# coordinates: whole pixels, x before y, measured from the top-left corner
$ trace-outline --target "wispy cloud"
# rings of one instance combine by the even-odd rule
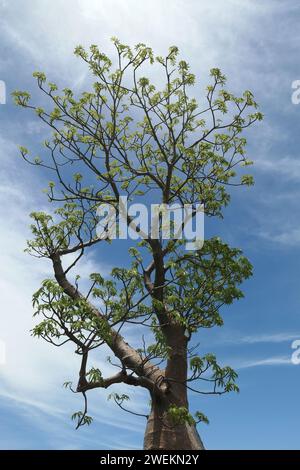
[[[294,340],[295,339],[300,338],[300,332],[298,333],[289,333],[284,332],[280,333],[266,334],[261,334],[245,336],[235,340],[236,341],[242,343],[252,344],[263,343],[280,343]]]
[[[259,231],[258,234],[260,237],[270,242],[289,247],[293,247],[300,246],[300,227],[292,227],[283,231],[279,232],[279,233],[274,230],[274,233],[269,231]]]
[[[300,179],[300,155],[298,158],[289,156],[284,156],[280,158],[267,158],[257,159],[256,164],[256,168],[269,174],[274,173],[278,174],[284,179],[288,181],[293,181],[298,182]]]
[[[265,359],[243,360],[237,361],[233,366],[236,370],[240,370],[250,368],[268,366],[281,366],[292,365],[291,358],[292,357],[286,356],[272,356],[274,357],[264,358]]]

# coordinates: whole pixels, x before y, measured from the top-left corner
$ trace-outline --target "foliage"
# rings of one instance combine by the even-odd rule
[[[131,261],[127,267],[116,266],[109,277],[96,273],[91,273],[87,289],[76,271],[78,262],[88,248],[102,242],[96,235],[98,205],[105,202],[117,206],[120,195],[127,195],[130,201],[157,201],[165,203],[204,204],[206,217],[223,217],[223,209],[230,201],[229,187],[254,184],[252,176],[243,172],[252,162],[246,158],[246,141],[243,130],[262,118],[251,91],[236,96],[226,89],[226,78],[218,68],[212,68],[205,98],[199,102],[191,92],[197,81],[187,62],[179,58],[178,48],[172,45],[166,57],[156,57],[150,47],[138,43],[133,49],[113,37],[116,55],[114,60],[93,44],[88,52],[81,46],[76,47],[75,54],[87,64],[94,78],[92,89],[77,96],[69,87],[61,90],[41,72],[33,73],[39,88],[46,96],[50,105],[48,109],[33,104],[29,92],[15,91],[12,95],[19,106],[33,110],[39,119],[52,130],[52,137],[44,143],[43,157],[33,157],[25,146],[20,147],[21,156],[30,164],[47,169],[53,176],[46,191],[55,208],[50,213],[36,212],[31,214],[33,239],[28,242],[28,252],[34,256],[51,259],[55,279],[46,279],[33,297],[35,315],[42,318],[31,333],[58,347],[71,341],[82,358],[77,389],[85,397],[85,410],[72,415],[78,426],[92,422],[87,415],[86,391],[93,388],[105,388],[117,383],[142,386],[152,393],[163,394],[175,382],[173,362],[178,351],[186,351],[183,360],[191,359],[189,374],[184,381],[186,388],[205,394],[219,394],[238,390],[236,383],[237,374],[229,367],[221,367],[213,354],[198,356],[190,345],[199,329],[223,325],[221,308],[244,296],[239,285],[252,274],[251,265],[241,252],[216,237],[206,240],[201,250],[185,252],[182,240],[156,240],[148,236],[129,250]],[[109,362],[120,370],[115,376],[105,379],[98,368],[87,369],[89,351],[108,344],[115,358]],[[171,403],[168,412],[174,423],[209,422],[200,411],[193,419],[187,407]],[[127,325],[135,325],[137,337],[141,338],[141,346],[133,349],[121,335]],[[121,408],[129,396],[115,394],[110,396]],[[152,66],[158,70],[155,83],[146,76]],[[62,259],[73,257],[68,267],[63,267]],[[71,282],[68,277],[69,272],[75,273],[75,281]],[[201,388],[191,385],[195,380]]]

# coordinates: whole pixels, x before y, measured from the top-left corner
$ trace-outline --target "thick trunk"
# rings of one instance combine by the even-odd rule
[[[160,449],[165,450],[203,450],[204,448],[203,444],[195,426],[190,425],[186,423],[184,424],[174,426],[167,417],[166,414],[167,408],[166,403],[162,403],[154,399],[152,402],[152,409],[147,424],[144,439],[144,450],[156,450]]]
[[[172,405],[189,409],[186,384],[187,374],[187,341],[180,326],[172,328],[168,333],[168,344],[170,348],[170,354],[165,371],[165,384],[167,386],[163,394],[158,395],[154,393],[152,395],[152,406],[145,433],[144,440],[144,449],[183,450],[204,450],[203,444],[195,426],[186,423],[174,425],[168,414],[168,409]]]

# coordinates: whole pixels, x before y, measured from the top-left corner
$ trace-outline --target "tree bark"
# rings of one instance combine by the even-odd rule
[[[203,450],[204,446],[195,426],[187,423],[174,425],[168,414],[168,410],[171,405],[175,405],[178,407],[184,407],[188,410],[189,408],[186,383],[188,367],[187,362],[187,340],[181,326],[172,325],[167,333],[170,352],[165,371],[164,385],[168,384],[163,394],[152,393],[152,405],[150,415],[148,419],[144,439],[144,449],[149,450],[153,449],[174,450]]]
[[[168,406],[160,400],[153,399],[151,413],[148,419],[144,439],[144,450],[204,450],[204,446],[195,426],[187,424],[187,423],[174,426],[166,416]]]

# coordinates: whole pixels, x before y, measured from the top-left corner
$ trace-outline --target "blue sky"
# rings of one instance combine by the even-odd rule
[[[208,449],[299,448],[299,405],[300,367],[291,363],[291,342],[300,337],[300,278],[299,265],[300,243],[300,132],[300,107],[291,103],[292,82],[300,78],[299,56],[300,36],[300,6],[298,1],[261,0],[225,1],[170,0],[145,2],[134,0],[49,0],[0,1],[0,79],[5,81],[8,93],[16,89],[27,89],[38,99],[32,74],[33,70],[44,70],[51,81],[80,90],[90,81],[86,69],[72,54],[75,44],[99,44],[106,50],[110,49],[109,37],[117,36],[126,43],[146,42],[160,55],[171,45],[176,44],[197,75],[201,90],[207,85],[208,69],[219,66],[228,77],[229,88],[236,93],[249,89],[253,92],[265,116],[264,122],[248,132],[248,156],[254,161],[255,187],[232,190],[232,202],[222,222],[210,223],[207,231],[220,235],[233,246],[241,247],[254,266],[254,277],[244,284],[245,299],[223,310],[225,327],[199,333],[201,352],[215,352],[222,363],[231,365],[239,371],[240,394],[220,397],[191,397],[192,409],[201,409],[210,419],[210,425],[198,428]],[[141,448],[144,420],[121,414],[106,398],[107,392],[91,392],[91,413],[96,420],[90,428],[75,431],[69,416],[81,407],[81,399],[62,389],[62,382],[77,377],[78,363],[71,349],[58,350],[30,337],[29,331],[32,326],[31,294],[51,271],[48,263],[34,260],[23,253],[28,231],[28,212],[46,208],[46,201],[41,194],[48,177],[26,166],[17,153],[17,144],[23,144],[37,152],[48,131],[32,116],[16,108],[8,97],[7,105],[0,105],[0,228],[1,339],[6,344],[6,362],[0,365],[0,448],[21,449]],[[107,272],[120,259],[120,248],[113,251],[103,249],[89,255],[81,266],[82,274],[97,271]],[[147,398],[142,391],[133,390],[136,409],[142,411]]]

